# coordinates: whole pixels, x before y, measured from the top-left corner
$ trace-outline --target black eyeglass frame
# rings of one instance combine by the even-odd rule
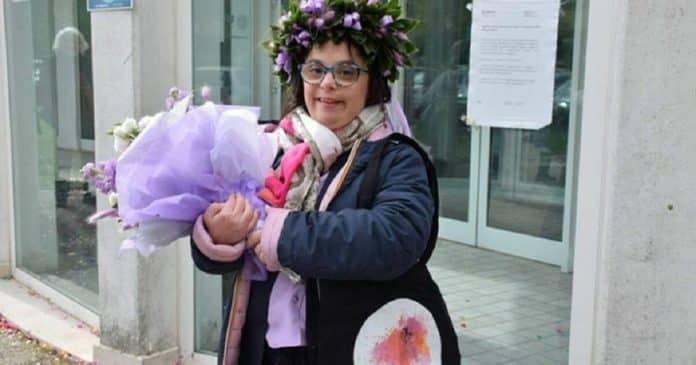
[[[331,72],[335,84],[340,87],[346,87],[350,86],[354,84],[359,80],[362,73],[369,74],[369,70],[364,69],[359,65],[353,62],[346,61],[342,61],[332,65],[327,66],[318,61],[309,61],[311,62],[303,63],[298,65],[298,70],[303,81],[313,85],[318,85],[322,83],[328,72]],[[352,83],[346,84],[339,82],[335,75],[335,71],[338,66],[342,66],[344,65],[349,66],[356,70],[358,74],[356,78]],[[309,64],[319,66],[322,68],[323,74],[318,81],[313,82],[306,80],[302,72],[302,68],[306,65],[311,65]]]

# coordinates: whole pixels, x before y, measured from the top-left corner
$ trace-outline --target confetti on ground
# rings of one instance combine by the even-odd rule
[[[41,364],[64,365],[91,365],[92,363],[81,360],[62,350],[40,341],[19,328],[0,314],[0,363],[9,365],[16,364]]]

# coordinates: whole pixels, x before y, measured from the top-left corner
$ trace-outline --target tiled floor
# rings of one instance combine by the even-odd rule
[[[440,241],[428,265],[444,296],[458,335],[463,365],[522,364],[528,365],[567,364],[569,331],[570,305],[572,275],[561,272],[559,267],[544,264],[446,241]]]

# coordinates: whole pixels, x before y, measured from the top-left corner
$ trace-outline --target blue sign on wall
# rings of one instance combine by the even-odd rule
[[[133,0],[88,0],[87,6],[89,11],[104,10],[129,9],[131,9],[133,5],[132,4]]]

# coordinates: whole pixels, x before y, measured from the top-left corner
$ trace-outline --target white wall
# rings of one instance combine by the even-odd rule
[[[693,121],[696,109],[696,2],[689,0],[618,0],[609,2],[590,2],[590,9],[579,179],[578,207],[571,343],[571,364],[696,364],[696,229],[693,221],[696,214],[696,133]]]

